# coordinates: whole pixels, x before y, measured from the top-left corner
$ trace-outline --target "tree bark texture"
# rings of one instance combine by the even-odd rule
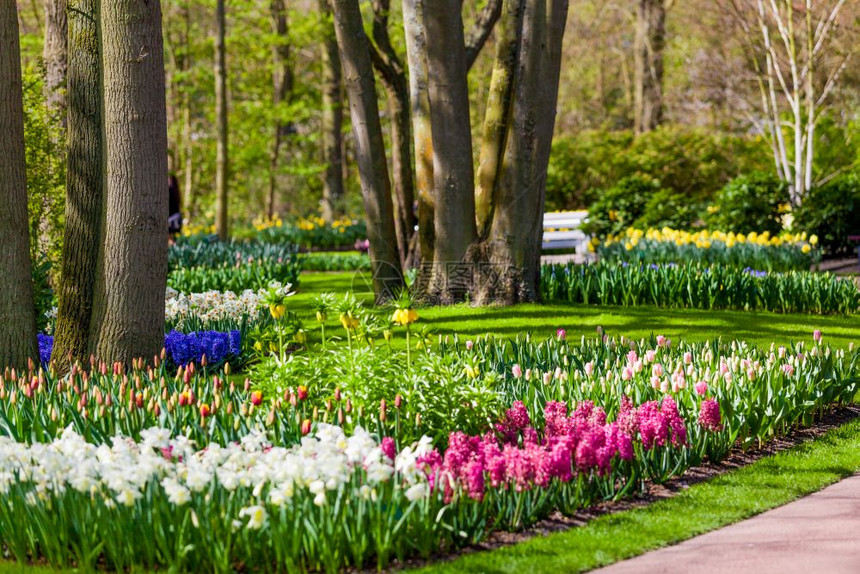
[[[325,166],[323,174],[323,188],[321,206],[321,213],[324,220],[329,223],[334,220],[335,202],[344,195],[343,161],[343,108],[341,66],[337,43],[331,19],[331,11],[327,0],[319,0],[319,8],[323,21],[324,35],[321,52],[322,60],[322,114],[321,121],[323,162]]]
[[[344,73],[344,82],[349,101],[351,118],[370,245],[372,278],[377,301],[382,301],[392,296],[403,284],[402,270],[398,253],[390,184],[375,88],[373,71],[367,37],[364,31],[358,0],[332,0],[333,19]]]
[[[435,213],[435,238],[432,274],[426,295],[442,304],[462,299],[469,288],[458,281],[453,281],[455,275],[460,275],[459,267],[468,247],[477,237],[475,218],[474,175],[464,35],[459,0],[442,0],[431,10],[424,10],[428,72],[428,90],[432,133]]]
[[[394,191],[395,225],[401,261],[404,266],[409,258],[410,247],[416,221],[413,208],[414,200],[414,184],[412,162],[411,121],[408,84],[404,67],[391,43],[388,28],[389,0],[373,0],[371,3],[374,15],[372,31],[375,46],[371,45],[371,55],[374,66],[379,72],[388,97],[388,106],[390,118],[392,168]]]
[[[487,262],[477,281],[473,299],[480,304],[496,303],[509,304],[539,300],[540,258],[546,177],[556,114],[562,45],[568,8],[568,0],[526,0],[521,47],[515,82],[514,109],[501,175],[496,192],[496,205],[488,238],[478,246],[478,261]]]
[[[411,107],[413,140],[415,164],[415,182],[417,202],[418,244],[417,254],[413,254],[413,265],[422,262],[432,262],[434,249],[435,237],[434,219],[435,207],[433,185],[433,151],[428,88],[428,74],[426,52],[426,36],[424,28],[424,0],[403,0],[402,4],[409,74],[409,91]],[[421,266],[418,280],[421,291],[429,278],[425,266]]]
[[[216,197],[216,232],[220,239],[225,240],[229,238],[228,188],[229,168],[227,83],[226,78],[227,74],[225,48],[226,23],[225,0],[217,0],[216,7],[215,63],[214,67],[215,87],[216,141],[216,179],[215,183]]]
[[[271,0],[271,15],[274,32],[277,39],[273,51],[273,107],[279,115],[279,107],[285,102],[290,102],[292,98],[294,80],[290,52],[287,12],[284,0]],[[270,221],[274,218],[276,209],[277,173],[280,156],[280,151],[287,126],[279,117],[274,123],[272,147],[270,151],[270,168],[267,199],[267,216]]]
[[[636,27],[634,50],[634,125],[636,133],[643,133],[655,129],[662,121],[663,110],[662,101],[663,66],[663,55],[666,39],[666,30],[665,26],[666,14],[665,0],[637,0]]]
[[[94,306],[94,335],[96,356],[103,360],[128,363],[135,357],[151,357],[160,352],[164,344],[165,299],[167,264],[167,218],[168,214],[166,101],[160,1],[156,0],[113,0],[102,3],[100,18],[104,93],[105,175],[106,189],[104,257],[100,264]]]
[[[62,117],[66,106],[66,84],[68,52],[67,47],[67,0],[45,0],[45,31],[43,49],[43,57],[45,68],[45,78],[44,91],[48,107],[54,110]]]
[[[36,330],[29,244],[22,85],[17,9],[14,0],[3,0],[0,4],[0,135],[0,200],[3,206],[0,210],[0,300],[0,367],[25,368],[29,358],[37,358]]]
[[[91,347],[89,339],[93,302],[100,245],[102,241],[102,222],[104,202],[102,160],[103,156],[102,125],[101,63],[99,47],[98,0],[70,0],[69,33],[70,56],[68,71],[67,176],[65,218],[61,281],[58,292],[58,314],[53,356],[56,365],[65,368],[70,354],[73,361],[84,361]]]
[[[499,26],[495,60],[489,91],[482,136],[475,195],[477,228],[480,236],[485,236],[492,219],[494,200],[494,192],[504,152],[512,108],[514,81],[518,58],[525,0],[504,0],[503,13]]]

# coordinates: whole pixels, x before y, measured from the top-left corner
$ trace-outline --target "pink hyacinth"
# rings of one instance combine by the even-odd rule
[[[567,405],[563,402],[549,401],[545,407],[544,412],[545,426],[544,433],[546,437],[556,437],[570,434],[571,422],[567,417]]]
[[[686,442],[687,434],[686,427],[677,407],[675,400],[672,397],[668,396],[663,399],[661,407],[661,411],[666,418],[671,429],[672,433],[671,441],[673,446],[683,446]]]
[[[384,437],[381,442],[380,447],[382,451],[389,459],[394,460],[396,456],[396,447],[394,439],[391,437]]]
[[[720,405],[716,399],[706,399],[701,403],[698,421],[699,425],[708,431],[715,432],[722,430],[722,426],[720,409]]]
[[[697,395],[702,396],[706,395],[708,391],[708,386],[707,382],[703,381],[699,381],[694,387],[694,389]]]
[[[527,409],[522,401],[515,401],[511,408],[507,410],[503,420],[495,425],[496,431],[501,434],[505,442],[516,442],[518,434],[530,425],[530,420]]]

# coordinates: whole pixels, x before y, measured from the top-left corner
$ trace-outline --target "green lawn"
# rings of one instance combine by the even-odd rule
[[[657,308],[650,306],[628,307],[551,304],[477,308],[465,305],[421,309],[418,326],[425,325],[439,334],[458,333],[462,336],[476,336],[488,333],[501,336],[514,336],[520,333],[531,332],[537,335],[553,335],[558,327],[566,329],[568,337],[593,336],[600,325],[609,333],[639,338],[659,333],[673,339],[700,341],[720,336],[725,339],[740,339],[760,345],[768,345],[774,341],[782,343],[810,339],[814,329],[820,329],[831,344],[846,348],[850,342],[860,343],[860,316],[787,315],[762,312],[714,311]],[[291,307],[311,326],[316,325],[308,306],[312,296],[324,291],[343,293],[351,289],[367,303],[372,302],[365,276],[351,272],[337,273],[302,273],[299,293],[289,301]]]
[[[584,526],[491,551],[471,554],[451,562],[439,563],[418,571],[425,574],[460,573],[582,572],[672,544],[749,517],[816,491],[856,472],[860,467],[860,420],[855,420],[812,441],[759,461],[751,465],[693,486],[674,497],[638,509],[603,516],[589,522]]]

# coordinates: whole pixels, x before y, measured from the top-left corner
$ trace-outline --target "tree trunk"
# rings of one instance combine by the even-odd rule
[[[281,112],[280,107],[282,103],[291,101],[294,81],[292,67],[290,60],[290,52],[287,13],[284,0],[271,0],[271,13],[273,28],[276,38],[276,44],[273,48],[273,108],[277,117],[274,123],[272,147],[270,153],[270,168],[267,201],[267,216],[270,221],[274,218],[276,209],[277,171],[279,164],[280,149],[286,126],[284,122],[280,120]]]
[[[68,50],[67,49],[67,0],[45,0],[45,30],[43,50],[43,57],[45,68],[45,76],[44,91],[47,105],[62,118],[66,107],[66,83]]]
[[[225,0],[217,0],[216,10],[215,64],[214,69],[215,83],[216,147],[216,180],[215,184],[216,198],[216,233],[221,240],[229,239],[228,190],[229,167],[228,146],[228,123],[225,43],[226,25]]]
[[[526,0],[521,47],[515,82],[514,109],[502,171],[496,192],[496,204],[488,238],[475,248],[474,259],[484,264],[472,299],[480,304],[496,303],[508,304],[539,301],[540,258],[546,177],[556,114],[562,44],[568,8],[568,0]]]
[[[375,68],[379,71],[388,96],[389,119],[391,132],[392,166],[394,188],[395,224],[401,263],[405,265],[408,259],[413,232],[416,222],[413,208],[414,198],[414,185],[412,163],[411,136],[411,121],[409,109],[409,90],[404,67],[391,43],[388,30],[389,0],[373,0],[371,3],[374,15],[372,33],[376,45],[371,44],[371,57]]]
[[[348,96],[359,171],[372,259],[373,283],[377,301],[383,301],[391,297],[403,284],[402,270],[397,249],[390,184],[374,82],[374,78],[367,37],[364,31],[358,0],[332,0],[335,30],[344,72],[344,82]]]
[[[22,82],[16,2],[4,0],[0,4],[0,114],[0,197],[3,207],[0,211],[0,321],[0,365],[24,369],[29,358],[38,358],[36,343],[36,328],[29,247],[29,239],[24,134]]]
[[[156,0],[114,0],[103,3],[100,20],[103,56],[105,177],[106,189],[104,257],[99,266],[94,312],[93,330],[97,356],[106,361],[119,361],[127,364],[135,357],[151,357],[160,352],[164,342],[165,300],[167,265],[167,218],[168,214],[166,101],[160,2]]]
[[[322,62],[322,112],[321,121],[323,161],[325,168],[323,175],[323,188],[321,204],[321,213],[324,220],[330,223],[334,220],[334,203],[343,196],[344,190],[343,161],[343,112],[341,66],[337,43],[331,19],[331,11],[327,0],[319,0],[319,9],[323,22],[324,35],[321,52]]]
[[[193,168],[192,110],[191,112],[193,83],[189,79],[191,67],[190,25],[191,21],[190,9],[186,4],[182,12],[184,25],[182,66],[184,79],[182,83],[183,91],[182,132],[182,138],[183,142],[182,173],[184,181],[184,190],[181,196],[181,212],[185,214],[184,217],[190,218],[196,203],[194,199]]]
[[[666,38],[665,20],[666,16],[665,0],[637,0],[636,29],[634,47],[634,125],[636,133],[643,133],[655,129],[662,121],[663,54]]]
[[[418,254],[413,253],[413,265],[432,262],[435,242],[435,204],[433,194],[433,155],[428,88],[428,75],[426,53],[426,37],[424,29],[424,0],[403,0],[403,14],[409,74],[409,89],[412,119],[412,127],[415,163],[415,182],[418,207]],[[429,267],[422,264],[418,279],[419,290],[423,290],[429,280]]]
[[[58,313],[54,352],[55,363],[62,368],[68,366],[69,355],[75,361],[84,361],[91,347],[89,339],[96,274],[99,258],[99,246],[102,242],[102,223],[104,200],[102,160],[103,156],[102,129],[101,63],[98,38],[98,0],[70,0],[69,34],[70,57],[68,71],[68,96],[67,153],[68,157],[65,220],[61,281],[58,292]]]
[[[491,80],[482,137],[476,186],[476,219],[479,236],[485,236],[492,219],[494,200],[494,192],[505,148],[512,105],[514,82],[517,65],[522,27],[524,0],[505,0],[497,41],[495,62]]]
[[[477,237],[475,218],[474,177],[466,62],[463,27],[459,0],[445,0],[431,10],[426,10],[424,14],[428,71],[428,90],[432,131],[435,210],[435,239],[432,274],[427,294],[432,300],[447,303],[462,299],[471,287],[468,270],[461,264],[468,247]]]

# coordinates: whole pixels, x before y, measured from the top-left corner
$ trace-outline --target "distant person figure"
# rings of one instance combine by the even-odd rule
[[[181,206],[181,198],[178,181],[175,175],[170,174],[168,178],[169,206],[168,231],[170,235],[171,241],[181,232],[183,223],[182,216],[180,212]]]

